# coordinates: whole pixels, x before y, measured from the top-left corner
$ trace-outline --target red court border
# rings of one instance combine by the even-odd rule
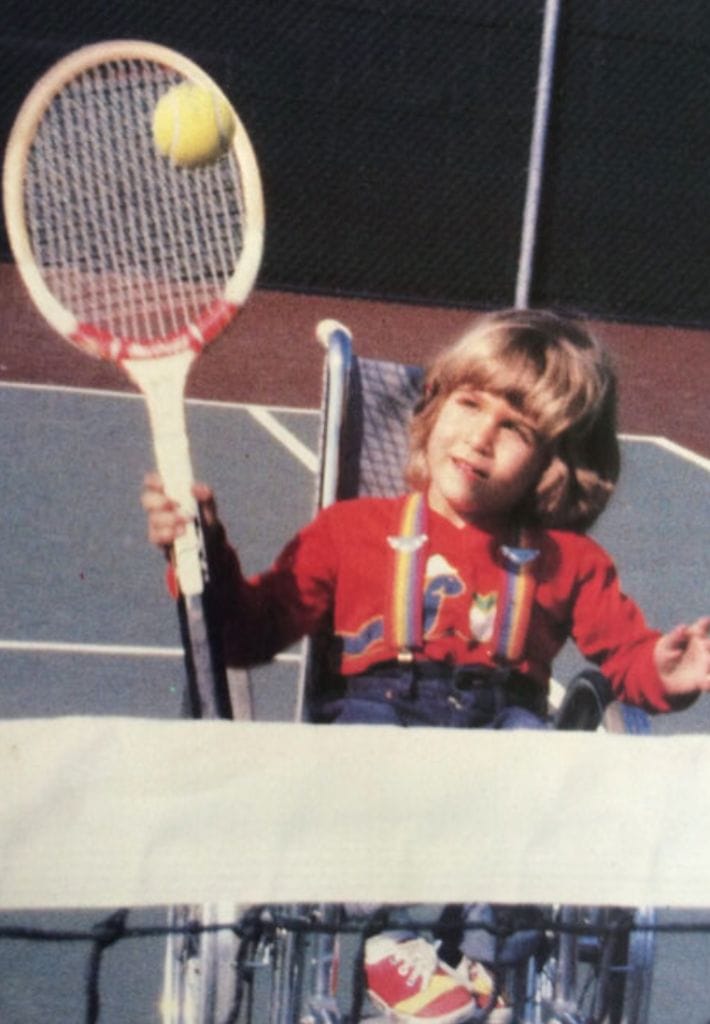
[[[423,362],[476,318],[475,311],[261,290],[253,294],[246,307],[220,339],[200,357],[188,384],[189,396],[224,401],[315,408],[319,405],[322,376],[322,350],[315,339],[314,326],[325,317],[342,320],[353,332],[359,354],[407,362]],[[663,436],[702,455],[710,457],[710,435],[707,412],[710,389],[710,331],[591,320],[590,326],[609,348],[620,376],[620,431]],[[133,387],[117,367],[90,358],[61,340],[47,327],[27,297],[14,265],[0,265],[0,381],[26,382],[130,391]]]

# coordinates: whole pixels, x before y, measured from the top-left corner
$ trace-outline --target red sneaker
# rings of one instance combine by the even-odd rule
[[[438,959],[435,949],[423,938],[382,934],[367,940],[365,954],[365,971],[369,997],[378,1008],[385,1011],[391,1020],[405,1024],[460,1024],[476,1011],[476,999],[453,969]]]

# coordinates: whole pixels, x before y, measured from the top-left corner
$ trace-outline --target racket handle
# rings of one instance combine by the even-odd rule
[[[180,511],[187,520],[185,533],[174,542],[175,568],[181,592],[187,596],[197,595],[203,592],[205,568],[203,547],[199,530],[197,504],[192,491],[194,480],[186,424],[184,395],[187,376],[195,357],[193,352],[189,351],[152,360],[125,360],[123,364],[125,370],[138,386],[145,397],[150,423],[157,468],[167,495],[178,504]]]
[[[181,596],[178,602],[178,613],[185,652],[188,687],[189,714],[200,719],[234,718],[227,679],[219,645],[211,634],[209,608],[205,602],[204,595]]]
[[[174,546],[176,575],[181,592],[187,596],[196,596],[202,592],[204,585],[204,566],[202,558],[202,548],[195,525],[191,523],[186,529],[186,533],[175,542]]]
[[[188,597],[202,593],[206,568],[203,545],[198,523],[198,507],[192,491],[193,480],[187,435],[184,430],[154,433],[153,441],[158,472],[163,482],[166,494],[178,504],[181,512],[187,519],[185,532],[174,540],[175,567],[181,592]]]
[[[177,503],[181,512],[187,520],[185,532],[174,541],[175,565],[181,592],[186,595],[196,595],[202,592],[205,569],[203,546],[198,524],[198,507],[192,491],[193,483],[192,467],[183,409],[181,404],[178,416],[173,416],[169,422],[163,416],[153,431],[153,442],[158,472],[163,482],[166,494]]]

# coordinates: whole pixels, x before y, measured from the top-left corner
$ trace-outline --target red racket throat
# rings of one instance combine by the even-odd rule
[[[202,311],[188,327],[171,334],[139,338],[116,337],[112,332],[88,323],[78,323],[76,329],[66,337],[84,351],[115,362],[123,362],[130,359],[153,358],[177,354],[189,349],[197,355],[205,345],[216,338],[228,326],[239,310],[238,306],[223,299],[216,299],[212,306]]]

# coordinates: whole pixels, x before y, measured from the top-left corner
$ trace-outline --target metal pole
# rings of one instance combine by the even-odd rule
[[[546,0],[545,7],[534,119],[528,167],[527,184],[515,294],[515,304],[517,308],[528,308],[530,300],[541,197],[543,184],[545,155],[549,121],[551,99],[555,68],[557,34],[562,0]]]

